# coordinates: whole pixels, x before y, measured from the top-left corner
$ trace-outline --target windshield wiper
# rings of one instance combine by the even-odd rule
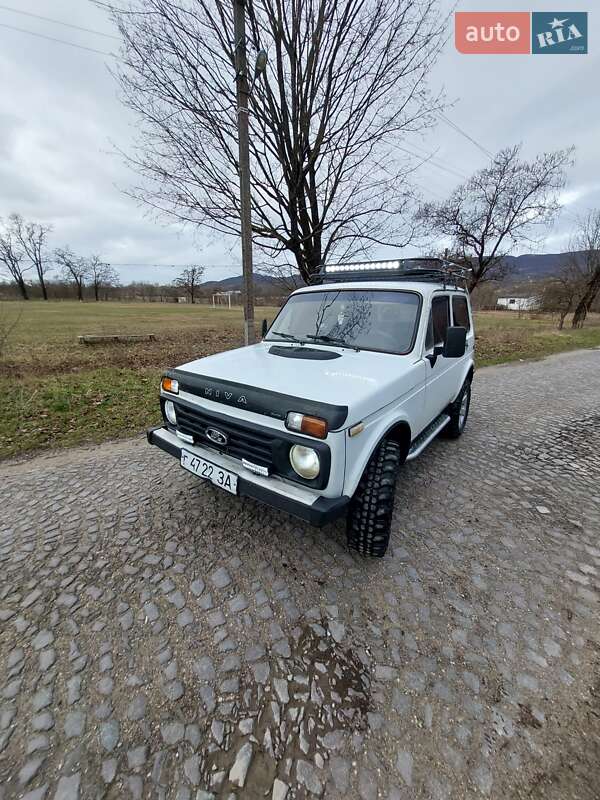
[[[299,344],[306,344],[305,340],[300,339],[296,336],[285,332],[275,331],[273,329],[272,333],[277,336],[279,336]]]
[[[341,346],[350,348],[356,351],[356,352],[360,352],[360,348],[356,344],[349,343],[344,340],[343,339],[326,335],[314,335],[308,334],[305,336],[309,339],[326,343],[337,344]]]

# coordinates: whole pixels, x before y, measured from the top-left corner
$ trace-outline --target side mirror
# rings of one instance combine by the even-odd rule
[[[261,335],[264,339],[268,331],[268,324],[267,319],[263,319],[262,324]]]
[[[466,336],[467,332],[465,327],[459,326],[448,327],[443,352],[443,356],[446,358],[459,358],[465,355],[466,347]]]

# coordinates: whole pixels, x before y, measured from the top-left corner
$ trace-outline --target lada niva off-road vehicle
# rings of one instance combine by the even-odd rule
[[[474,365],[474,330],[464,271],[446,260],[422,258],[333,265],[322,268],[314,284],[293,292],[259,343],[196,360],[165,373],[159,398],[165,425],[148,431],[148,440],[179,460],[182,467],[232,494],[254,498],[319,526],[345,514],[349,546],[368,556],[384,556],[388,545],[397,473],[403,463],[416,458],[441,431],[452,439],[461,435],[468,416]]]

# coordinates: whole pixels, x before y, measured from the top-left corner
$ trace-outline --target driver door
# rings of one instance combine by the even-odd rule
[[[454,399],[455,389],[455,379],[454,370],[457,359],[446,358],[442,355],[434,356],[434,347],[444,344],[448,327],[450,326],[450,296],[445,294],[433,296],[431,306],[427,331],[426,335],[424,355],[428,366],[425,392],[428,423],[434,420],[447,406]]]

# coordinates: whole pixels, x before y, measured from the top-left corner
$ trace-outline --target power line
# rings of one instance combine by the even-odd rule
[[[25,29],[3,23],[0,23],[0,27],[27,34],[40,38],[90,52],[113,58],[119,58],[115,54],[99,50],[64,40],[38,33]]]
[[[434,166],[438,166],[446,170],[451,170],[451,172],[464,179],[467,179],[467,175],[454,165],[437,157],[437,150],[430,152],[421,146],[413,142],[410,142],[410,146],[419,152],[417,153],[427,157],[427,162],[431,162]]]
[[[115,35],[92,29],[87,28],[33,13],[0,4],[0,9],[13,13],[50,23],[115,40],[120,41],[120,37]],[[4,27],[20,32],[25,33],[59,43],[107,56],[116,57],[114,54],[109,53],[77,44],[6,24],[0,23]],[[474,145],[489,158],[493,157],[492,153],[464,130],[456,123],[441,112],[438,113],[439,118]]]
[[[430,157],[426,158],[420,154],[399,145],[395,145],[396,148],[406,153],[422,160],[422,162],[419,167],[425,164],[429,164],[434,167],[462,180],[468,179],[466,175],[455,170],[450,167],[437,162],[434,158],[432,154],[426,154]]]
[[[76,25],[40,15],[30,12],[25,11],[4,5],[0,5],[0,9],[50,23],[58,25],[104,37],[114,39],[120,42],[120,37],[115,35]]]
[[[438,111],[438,115],[440,119],[450,126],[461,135],[473,144],[480,150],[489,158],[493,158],[493,154],[476,140],[466,132],[459,126],[447,117],[442,113]]]
[[[194,265],[194,261],[189,261],[185,264],[120,264],[115,261],[109,261],[110,267],[158,267],[161,269],[183,269]],[[242,269],[240,264],[202,264],[198,265],[207,269]]]

